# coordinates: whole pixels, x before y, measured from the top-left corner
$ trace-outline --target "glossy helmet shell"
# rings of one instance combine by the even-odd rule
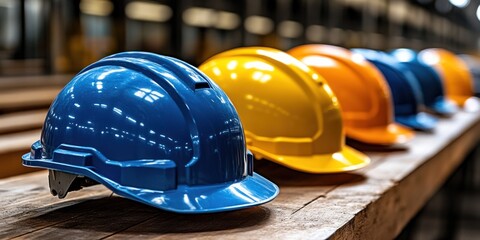
[[[226,92],[238,111],[244,125],[247,139],[247,145],[257,158],[265,158],[296,170],[313,173],[324,173],[350,171],[365,166],[369,161],[368,157],[344,145],[343,125],[339,107],[336,97],[321,76],[317,74],[307,66],[291,56],[279,50],[260,47],[247,47],[227,51],[214,56],[201,65],[200,69],[211,78]]]
[[[297,46],[287,52],[295,57],[323,76],[335,94],[340,104],[346,133],[347,136],[353,139],[370,144],[384,145],[388,145],[406,142],[414,136],[413,131],[394,122],[393,102],[387,82],[373,64],[369,62],[359,54],[355,54],[344,48],[329,45],[315,44]]]
[[[420,61],[416,52],[410,49],[397,49],[389,53],[394,57],[408,67],[410,71],[414,74],[419,84],[425,106],[435,113],[443,115],[451,115],[458,110],[454,103],[446,99],[442,80],[438,73],[431,67]]]
[[[147,204],[167,210],[189,213],[223,211],[260,204],[270,200],[278,193],[278,187],[253,172],[252,160],[247,155],[242,125],[235,109],[223,91],[197,69],[177,59],[144,52],[127,52],[109,56],[85,68],[72,79],[59,94],[52,104],[45,121],[40,142],[32,146],[32,154],[24,156],[24,164],[68,172],[89,177],[105,185],[119,194]]]
[[[395,118],[396,121],[408,127],[418,130],[432,131],[437,123],[437,119],[427,113],[421,112],[424,107],[423,99],[419,84],[414,75],[407,67],[388,54],[379,51],[367,49],[353,49],[354,52],[361,54],[381,71],[388,83],[394,100]]]
[[[445,91],[448,98],[455,102],[458,106],[463,107],[469,98],[471,98],[474,94],[474,87],[473,78],[466,64],[458,57],[453,53],[447,50],[438,48],[423,49],[419,54],[419,59],[424,63],[435,68],[441,76],[445,87]]]

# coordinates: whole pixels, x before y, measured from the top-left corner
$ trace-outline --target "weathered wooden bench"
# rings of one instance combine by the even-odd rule
[[[0,77],[0,178],[1,178],[31,171],[31,169],[21,167],[18,161],[18,157],[23,153],[29,150],[31,144],[34,139],[38,139],[40,135],[40,130],[43,124],[49,106],[63,86],[70,81],[73,75],[42,75],[44,76]]]
[[[264,161],[256,161],[256,171],[278,184],[282,190],[277,199],[265,205],[244,210],[222,213],[195,215],[183,215],[167,212],[140,204],[117,196],[103,186],[99,185],[72,192],[63,201],[49,194],[46,171],[36,172],[0,180],[0,238],[20,237],[25,238],[65,239],[78,238],[96,239],[105,238],[120,239],[143,238],[147,239],[170,237],[186,239],[194,238],[247,239],[283,238],[292,239],[320,239],[330,237],[334,239],[390,239],[398,235],[408,222],[440,187],[464,159],[467,153],[476,146],[480,138],[480,114],[460,112],[450,119],[442,119],[434,133],[418,133],[416,138],[405,146],[406,150],[399,149],[380,152],[367,152],[373,161],[367,168],[351,173],[323,175],[316,175],[301,173]]]

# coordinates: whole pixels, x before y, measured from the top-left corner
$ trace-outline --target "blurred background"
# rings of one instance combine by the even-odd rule
[[[46,112],[54,97],[75,73],[94,61],[113,53],[130,50],[143,50],[176,57],[197,66],[212,55],[233,48],[243,46],[267,46],[285,50],[304,43],[322,43],[342,46],[348,48],[358,47],[385,50],[402,47],[418,50],[430,47],[442,47],[458,53],[479,55],[480,43],[480,0],[221,0],[162,0],[156,1],[130,0],[0,0],[0,160],[2,164],[0,178],[12,176],[35,169],[21,167],[20,158],[39,137]],[[480,183],[480,168],[468,160],[425,209],[414,220],[399,237],[403,239],[477,239],[480,234],[480,211],[478,207]],[[478,150],[476,155],[469,158],[478,159]]]
[[[384,50],[399,47],[408,47],[419,50],[428,47],[441,47],[460,52],[475,52],[479,47],[480,22],[476,15],[480,1],[474,0],[269,0],[226,0],[220,1],[204,0],[156,1],[132,0],[74,0],[70,1],[50,0],[0,0],[0,75],[7,76],[74,73],[90,63],[111,53],[128,50],[143,50],[174,56],[196,65],[216,53],[238,46],[259,45],[285,49],[304,43],[325,43],[343,46],[348,48],[360,47]]]

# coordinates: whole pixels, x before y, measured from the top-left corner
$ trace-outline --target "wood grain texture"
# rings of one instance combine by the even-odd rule
[[[0,77],[0,90],[3,91],[7,90],[8,91],[15,89],[36,88],[40,88],[48,86],[48,87],[53,86],[58,86],[60,87],[66,85],[73,77],[73,75],[67,74],[55,74],[53,75],[46,75],[24,76],[10,76],[6,77],[4,76]]]
[[[12,133],[17,132],[41,128],[45,119],[48,109],[39,109],[37,110],[23,111],[19,112],[4,114],[0,115],[0,134]]]
[[[38,109],[36,110],[32,110],[16,112],[12,113],[0,114],[0,161],[2,165],[0,169],[0,178],[3,178],[29,172],[35,171],[35,169],[23,167],[20,162],[21,156],[30,150],[30,147],[32,143],[40,138],[40,129],[42,128],[45,117],[48,110],[46,109]]]
[[[61,238],[78,239],[126,239],[139,238],[152,239],[177,238],[210,239],[214,237],[224,239],[260,239],[269,238],[292,239],[393,239],[461,162],[469,151],[478,143],[480,136],[480,114],[460,112],[451,119],[442,119],[435,133],[421,133],[402,149],[367,153],[372,159],[372,164],[365,168],[351,173],[318,175],[297,172],[267,161],[255,161],[255,170],[279,185],[282,191],[277,199],[265,205],[232,212],[194,215],[183,215],[166,212],[114,195],[103,186],[93,186],[70,194],[62,201],[49,195],[46,171],[0,180],[0,238],[36,238],[57,239]]]
[[[9,90],[1,91],[0,98],[0,109],[4,110],[13,109],[29,108],[38,107],[48,107],[63,87],[64,86],[51,86],[49,87],[43,87],[28,89],[13,89]]]
[[[4,134],[0,135],[0,160],[1,164],[0,171],[0,178],[3,178],[29,172],[36,171],[37,169],[28,168],[21,166],[21,156],[26,153],[30,151],[30,147],[33,142],[37,141],[40,137],[40,129],[35,129],[37,130],[32,130],[15,133]],[[1,205],[1,199],[0,202]]]

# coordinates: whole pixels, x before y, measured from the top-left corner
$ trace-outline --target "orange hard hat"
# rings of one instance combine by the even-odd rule
[[[291,49],[288,53],[297,58],[323,76],[337,97],[341,107],[346,134],[350,138],[363,142],[371,144],[388,145],[406,142],[414,136],[413,131],[394,122],[393,104],[387,83],[380,72],[370,63],[361,56],[343,48],[329,45],[313,44],[309,45],[304,45]]]
[[[442,77],[447,97],[453,101],[462,108],[470,97],[471,98],[474,94],[473,78],[466,64],[458,57],[453,53],[447,50],[438,48],[423,49],[419,54],[420,60],[428,65],[433,66],[439,73]]]

